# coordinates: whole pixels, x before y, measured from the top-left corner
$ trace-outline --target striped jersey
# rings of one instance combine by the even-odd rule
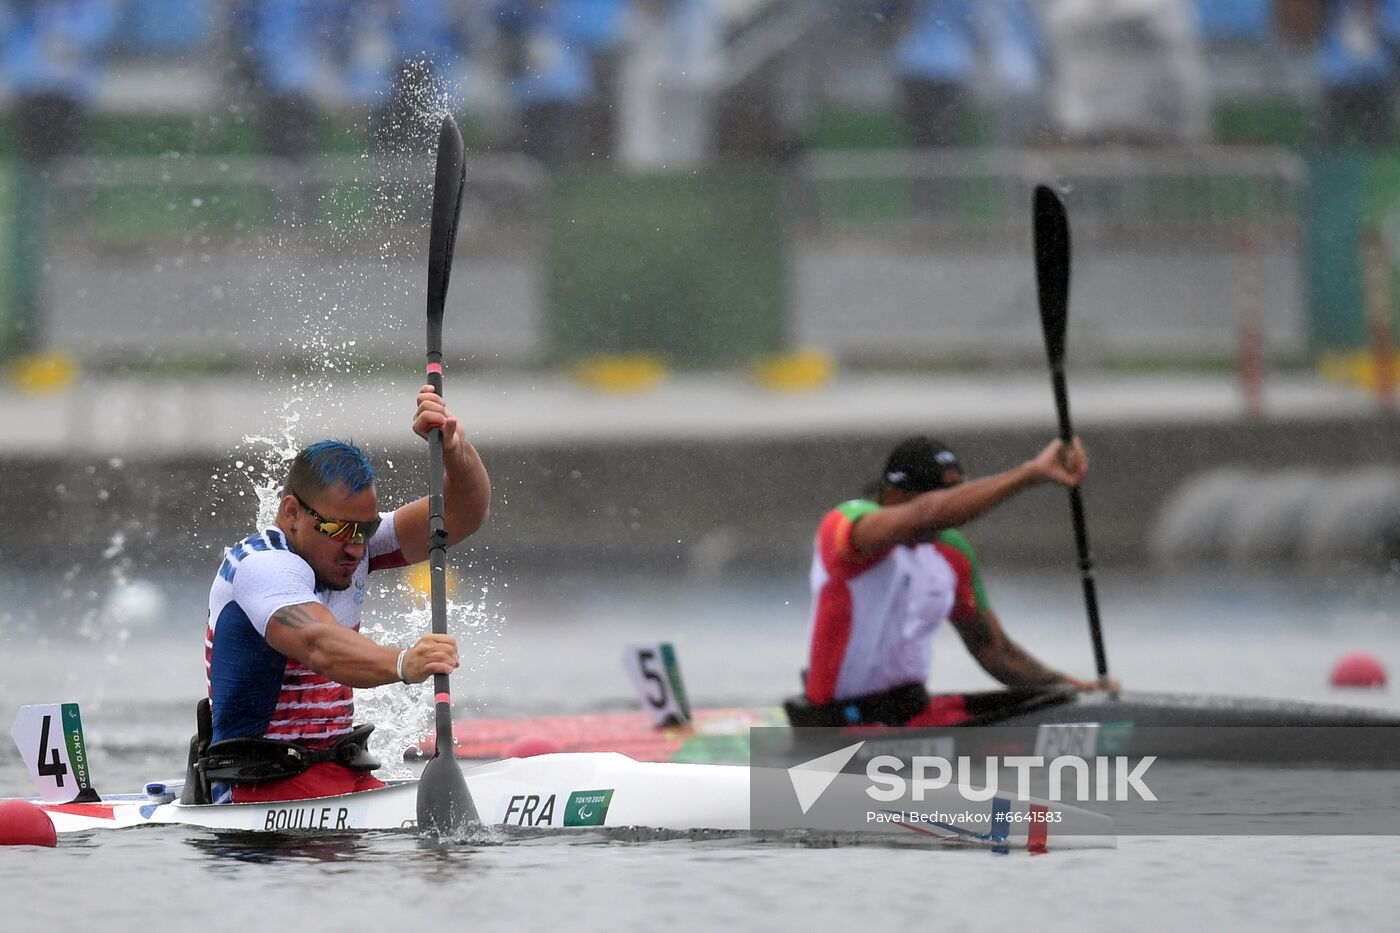
[[[259,737],[298,742],[309,747],[327,747],[352,729],[354,711],[352,689],[330,680],[275,650],[266,641],[267,622],[279,608],[316,601],[326,606],[342,626],[359,631],[368,573],[405,565],[391,513],[381,513],[382,524],[367,544],[365,555],[346,590],[318,589],[311,565],[293,551],[284,533],[275,527],[252,534],[226,552],[210,591],[205,650],[206,677],[213,718],[213,741],[243,737]]]
[[[816,532],[810,578],[813,602],[806,696],[810,703],[824,703],[852,699],[907,684],[925,682],[931,669],[933,636],[944,619],[960,620],[974,618],[987,603],[975,557],[965,538],[953,529],[942,530],[933,541],[912,546],[900,545],[870,556],[856,552],[851,540],[852,529],[862,517],[881,508],[873,501],[852,499],[827,513]]]

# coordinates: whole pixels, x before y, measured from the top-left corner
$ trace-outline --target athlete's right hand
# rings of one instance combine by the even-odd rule
[[[459,665],[459,661],[455,639],[452,635],[430,633],[424,635],[410,648],[404,659],[403,671],[405,679],[412,683],[421,683],[434,674],[451,674]]]
[[[1077,436],[1069,446],[1057,439],[1049,443],[1039,455],[1030,463],[1036,476],[1043,482],[1053,482],[1066,487],[1077,486],[1087,474],[1088,458]]]

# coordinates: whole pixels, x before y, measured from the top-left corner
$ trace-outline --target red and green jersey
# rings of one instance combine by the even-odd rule
[[[816,532],[810,579],[813,603],[806,697],[811,703],[825,703],[858,697],[927,679],[932,661],[932,638],[942,621],[974,618],[987,604],[975,556],[966,539],[955,529],[942,530],[933,541],[912,546],[900,545],[874,555],[857,554],[851,542],[852,529],[860,519],[881,507],[873,501],[852,499],[827,513]]]

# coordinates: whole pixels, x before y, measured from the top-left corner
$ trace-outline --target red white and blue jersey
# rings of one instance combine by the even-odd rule
[[[207,684],[212,709],[213,741],[243,737],[260,737],[298,742],[312,748],[328,746],[352,730],[354,712],[352,688],[332,681],[275,650],[265,641],[269,617],[286,606],[315,602],[325,605],[342,626],[359,631],[368,573],[405,565],[391,513],[381,513],[382,524],[367,544],[365,555],[345,590],[318,589],[311,565],[293,551],[284,533],[275,527],[252,534],[226,552],[210,592],[205,652]]]
[[[852,499],[827,513],[816,532],[810,578],[813,603],[806,698],[817,704],[857,698],[907,684],[926,682],[931,666],[933,637],[943,620],[974,618],[986,601],[974,555],[965,538],[957,530],[942,530],[934,541],[913,546],[899,545],[872,556],[857,553],[850,538],[859,519],[880,508],[876,502]]]

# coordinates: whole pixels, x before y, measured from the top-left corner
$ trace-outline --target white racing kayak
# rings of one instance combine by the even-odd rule
[[[502,760],[465,771],[471,793],[485,824],[569,829],[608,826],[639,826],[678,830],[700,829],[747,830],[749,825],[747,770],[741,767],[660,765],[636,762],[616,753],[589,753]],[[193,805],[161,800],[179,792],[178,784],[156,785],[164,794],[132,794],[109,797],[98,803],[38,803],[51,817],[59,833],[160,824],[178,824],[245,831],[354,831],[415,829],[417,779],[393,781],[383,788],[329,797],[271,803]]]
[[[699,831],[798,834],[923,842],[956,842],[1036,850],[1114,846],[1112,819],[1075,807],[1001,793],[984,800],[960,785],[929,787],[894,799],[872,793],[868,775],[842,772],[840,763],[827,772],[819,759],[790,769],[638,761],[616,752],[585,752],[507,759],[466,769],[463,777],[485,827],[522,827],[563,832],[627,827],[661,833]],[[335,796],[269,803],[181,804],[181,784],[152,782],[143,793],[94,798],[77,704],[22,707],[13,733],[41,798],[28,800],[46,813],[59,834],[174,824],[224,830],[282,833],[417,830],[419,781],[397,780],[382,788]],[[827,818],[810,809],[819,797],[825,799]],[[761,799],[763,812],[751,813],[754,799]]]
[[[617,753],[574,753],[505,760],[466,770],[466,781],[486,826],[518,826],[567,831],[615,827],[634,827],[662,831],[751,831],[749,767],[638,762]],[[111,796],[99,802],[36,803],[48,814],[59,834],[166,824],[259,832],[328,832],[412,829],[416,827],[417,780],[402,780],[378,789],[331,797],[257,804],[188,805],[168,798],[180,789],[175,785],[152,785],[157,793]],[[928,793],[920,804],[879,805],[878,816],[840,833],[877,840],[894,837],[913,842],[960,842],[1032,850],[1113,846],[1111,819],[1077,808],[1002,795],[972,806],[955,786]],[[835,775],[836,794],[860,794],[866,782],[860,775]],[[1059,815],[1056,822],[1036,821],[1047,806]]]

